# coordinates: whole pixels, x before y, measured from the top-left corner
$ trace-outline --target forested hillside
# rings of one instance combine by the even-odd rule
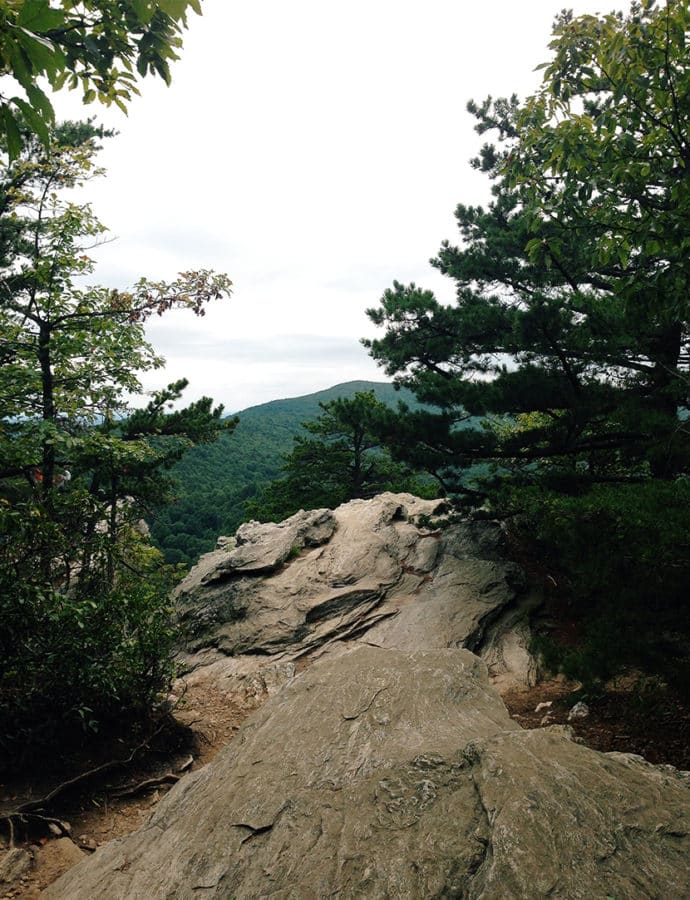
[[[409,391],[396,389],[392,384],[361,381],[353,381],[305,396],[277,400],[249,408],[239,413],[239,423],[233,434],[222,435],[215,443],[193,448],[172,470],[178,482],[176,502],[159,509],[151,521],[152,535],[169,562],[194,563],[200,554],[212,549],[219,534],[232,534],[245,517],[245,501],[256,496],[260,488],[279,476],[283,457],[291,450],[293,437],[300,432],[302,423],[317,418],[321,410],[319,405],[340,398],[352,398],[358,392],[373,391],[377,399],[393,407],[401,400],[415,409],[420,405]]]

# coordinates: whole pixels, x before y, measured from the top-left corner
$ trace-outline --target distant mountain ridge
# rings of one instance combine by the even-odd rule
[[[377,399],[390,405],[395,405],[401,401],[413,406],[418,406],[415,396],[405,388],[397,388],[394,384],[386,382],[375,382],[363,380],[355,380],[339,384],[313,393],[295,397],[272,400],[239,411],[232,414],[245,418],[263,417],[269,413],[284,411],[291,415],[298,409],[312,410],[311,414],[316,415],[320,412],[318,404],[329,402],[340,397],[351,398],[358,392],[373,391]]]
[[[378,400],[394,407],[401,401],[413,407],[419,406],[414,395],[387,382],[349,381],[308,395],[279,399],[253,406],[239,412],[239,424],[232,434],[224,435],[212,445],[194,447],[172,470],[179,483],[179,500],[156,513],[151,522],[152,536],[170,562],[194,563],[200,554],[212,549],[219,534],[232,534],[244,519],[244,501],[256,495],[262,486],[280,476],[283,456],[291,451],[294,436],[300,432],[302,423],[316,418],[321,412],[319,405],[340,397],[351,398],[358,392],[373,391]]]

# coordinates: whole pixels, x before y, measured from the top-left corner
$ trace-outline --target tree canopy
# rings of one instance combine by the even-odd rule
[[[0,101],[0,126],[11,158],[18,156],[22,143],[22,122],[27,123],[46,145],[54,118],[52,103],[38,81],[43,77],[53,90],[80,88],[85,104],[95,100],[106,105],[115,104],[125,112],[133,94],[137,94],[136,78],[152,73],[170,82],[170,65],[177,57],[189,10],[201,15],[201,0],[41,0],[0,0],[0,75],[5,76]]]
[[[185,307],[201,315],[206,302],[229,293],[230,283],[226,277],[206,271],[186,272],[170,283],[141,280],[129,292],[87,285],[84,280],[94,269],[88,251],[105,231],[88,206],[76,206],[64,192],[97,173],[93,164],[99,133],[90,126],[67,124],[58,130],[48,151],[34,143],[21,158],[8,166],[0,183],[0,210],[2,214],[0,253],[0,415],[5,423],[2,474],[18,475],[28,465],[41,465],[49,485],[57,458],[74,456],[73,439],[59,424],[65,422],[86,427],[121,419],[127,410],[126,396],[142,392],[138,373],[164,364],[144,338],[145,319],[175,307]],[[137,413],[134,420],[141,425],[145,414]]]
[[[492,136],[471,164],[489,178],[492,200],[485,206],[457,205],[459,243],[444,242],[432,265],[456,283],[456,303],[445,304],[417,285],[395,283],[369,315],[385,332],[367,343],[374,358],[422,400],[440,409],[383,415],[376,429],[407,461],[437,473],[449,492],[488,502],[495,513],[512,517],[514,532],[545,557],[571,594],[571,616],[580,616],[581,646],[567,654],[568,673],[590,686],[629,665],[661,673],[689,692],[687,603],[690,587],[686,510],[689,502],[690,299],[690,58],[687,52],[690,12],[684,0],[633,3],[628,15],[580,16],[563,13],[556,19],[542,86],[522,103],[516,96],[469,104],[479,134]],[[494,471],[468,486],[474,466],[484,463]]]
[[[89,207],[75,204],[70,190],[95,173],[94,158],[102,132],[86,122],[56,127],[47,149],[29,136],[18,159],[6,161],[0,176],[0,535],[0,616],[3,622],[0,656],[0,745],[56,728],[92,723],[134,708],[144,708],[169,677],[172,634],[166,608],[175,572],[162,568],[160,556],[149,544],[141,516],[163,499],[169,486],[166,472],[193,443],[214,440],[221,431],[232,429],[237,421],[222,418],[223,408],[204,397],[183,409],[171,409],[188,383],[183,379],[156,393],[144,408],[131,411],[132,398],[144,392],[138,374],[164,364],[144,337],[145,320],[173,308],[187,308],[202,316],[206,302],[229,294],[230,280],[208,271],[186,272],[170,283],[141,280],[128,292],[87,284],[94,265],[89,252],[104,230]]]
[[[430,495],[430,486],[422,483],[408,466],[395,462],[371,429],[371,422],[382,415],[388,407],[376,398],[373,391],[356,393],[352,399],[340,398],[320,404],[321,414],[316,420],[302,423],[309,436],[296,435],[292,452],[285,457],[283,468],[286,476],[269,484],[257,499],[247,502],[247,513],[263,521],[280,521],[300,510],[324,507],[333,508],[351,499],[371,497],[383,491],[410,491]]]
[[[542,89],[523,103],[513,98],[469,105],[480,133],[495,133],[497,142],[484,145],[473,165],[489,176],[493,197],[487,208],[458,205],[456,212],[462,243],[444,243],[433,265],[457,283],[457,304],[445,306],[428,291],[396,283],[369,316],[386,329],[384,337],[366,343],[386,371],[424,400],[441,408],[439,416],[424,416],[426,434],[420,435],[419,417],[402,417],[387,426],[390,440],[406,445],[418,464],[421,457],[450,476],[474,462],[493,460],[531,480],[539,474],[591,481],[674,476],[687,470],[689,460],[686,428],[680,414],[688,405],[689,332],[688,193],[690,182],[690,69],[685,43],[689,12],[685,3],[670,0],[661,9],[651,2],[633,6],[630,15],[558,17]],[[458,429],[458,423],[469,413],[486,417],[481,427]]]

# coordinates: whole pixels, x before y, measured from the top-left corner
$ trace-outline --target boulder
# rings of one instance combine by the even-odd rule
[[[230,551],[219,559],[213,569],[204,576],[203,581],[207,583],[224,580],[232,576],[265,574],[275,571],[292,555],[307,547],[319,546],[329,540],[336,526],[334,515],[329,509],[307,512],[302,511],[278,524],[271,523],[265,524],[253,521],[241,525],[235,536],[234,545],[224,542],[220,546]]]
[[[359,644],[322,658],[268,699],[213,762],[180,781],[157,807],[149,822],[138,832],[103,847],[47,889],[49,900],[176,900],[222,898],[419,898],[423,897],[520,898],[663,897],[667,900],[685,898],[690,880],[690,793],[686,778],[668,767],[651,767],[636,757],[595,752],[570,741],[568,727],[523,732],[510,718],[498,694],[489,684],[486,667],[476,656],[463,649],[397,650]]]
[[[359,638],[381,646],[411,649],[457,646],[479,649],[488,626],[522,593],[524,579],[518,567],[504,558],[504,536],[498,523],[462,521],[431,529],[428,518],[443,513],[443,501],[425,501],[410,495],[385,493],[371,500],[354,500],[332,511],[299,512],[281,524],[243,524],[234,540],[221,539],[217,549],[204,557],[176,591],[176,606],[190,666],[213,661],[221,654],[233,657],[281,656],[298,657],[339,640]]]

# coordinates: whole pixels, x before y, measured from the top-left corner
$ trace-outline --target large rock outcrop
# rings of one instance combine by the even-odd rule
[[[269,697],[212,763],[182,779],[159,805],[144,829],[102,848],[47,890],[51,900],[189,900],[193,898],[397,898],[457,897],[474,898],[686,898],[690,893],[690,790],[687,775],[624,754],[601,754],[576,744],[564,726],[523,732],[508,714],[477,651],[485,654],[494,683],[517,669],[522,678],[530,675],[520,606],[529,601],[518,568],[503,557],[503,534],[496,523],[465,521],[437,528],[428,520],[441,512],[438,502],[387,493],[371,501],[354,501],[335,510],[300,513],[278,526],[250,523],[204,558],[179,589],[177,603],[190,686],[222,696]]]
[[[47,890],[50,900],[185,900],[189,898],[415,898],[439,897],[502,898],[684,898],[690,884],[690,796],[687,783],[674,771],[650,767],[638,758],[595,752],[571,742],[563,728],[522,731],[509,717],[497,693],[489,686],[485,667],[475,655],[459,649],[408,652],[360,645],[333,658],[327,656],[290,682],[248,720],[236,739],[212,763],[185,779],[160,803],[146,828],[106,846]]]
[[[414,649],[456,646],[478,649],[488,626],[514,601],[525,583],[519,568],[505,559],[503,534],[497,523],[462,521],[441,529],[424,524],[444,508],[440,501],[424,501],[409,495],[382,494],[372,500],[354,500],[334,510],[302,511],[279,525],[251,523],[241,526],[235,539],[220,539],[218,550],[205,556],[178,589],[176,602],[187,647],[194,655],[211,648],[236,658],[245,655],[295,658],[337,640],[364,635],[367,642],[382,646]]]

